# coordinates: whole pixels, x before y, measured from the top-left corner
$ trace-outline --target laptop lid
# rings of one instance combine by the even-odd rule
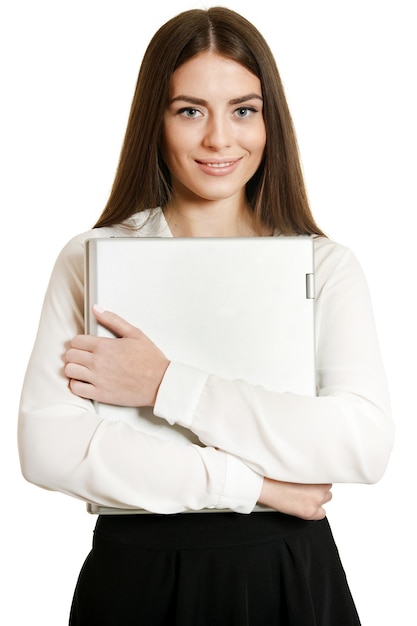
[[[122,316],[145,332],[171,360],[183,362],[227,378],[242,378],[273,390],[315,394],[314,349],[314,255],[312,237],[233,238],[146,238],[120,237],[91,239],[86,242],[86,272],[85,317],[87,333],[108,336],[112,335],[97,323],[90,309],[96,303]]]
[[[183,362],[227,378],[242,378],[272,390],[315,394],[314,341],[314,263],[313,240],[309,237],[233,238],[145,238],[119,237],[91,239],[86,242],[86,277],[85,310],[86,332],[106,336],[112,335],[97,323],[90,309],[96,303],[122,316],[145,332],[171,360]]]

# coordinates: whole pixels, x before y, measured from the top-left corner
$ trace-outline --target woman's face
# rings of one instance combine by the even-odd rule
[[[216,201],[235,198],[237,202],[245,203],[245,185],[257,170],[263,157],[266,140],[266,133],[262,110],[262,93],[260,80],[242,65],[212,52],[204,52],[194,57],[179,67],[174,73],[171,80],[168,105],[164,115],[162,142],[161,147],[163,157],[170,172],[174,198],[177,203],[182,200],[196,202]]]

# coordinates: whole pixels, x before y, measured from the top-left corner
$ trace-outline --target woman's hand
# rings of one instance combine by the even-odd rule
[[[262,489],[258,504],[266,506],[285,514],[301,518],[305,520],[318,520],[323,519],[326,515],[323,505],[332,500],[331,488],[332,484],[301,484],[276,481],[266,478],[264,478]]]
[[[81,335],[74,337],[65,356],[65,374],[70,380],[69,385],[72,392],[81,397],[105,403],[126,406],[154,406],[158,389],[169,363],[168,359],[144,333],[114,313],[102,310],[99,306],[94,306],[94,313],[98,322],[115,334],[116,338],[109,338]]]

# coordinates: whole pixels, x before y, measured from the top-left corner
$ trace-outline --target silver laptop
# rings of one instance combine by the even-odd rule
[[[95,303],[122,316],[146,333],[160,348],[170,360],[188,364],[228,379],[241,379],[274,391],[312,395],[316,393],[314,319],[314,261],[313,238],[306,236],[292,237],[210,238],[123,237],[90,239],[86,243],[85,329],[87,333],[108,336],[112,335],[97,323],[91,309]],[[186,429],[171,426],[155,416],[149,407],[137,409],[96,403],[97,412],[105,419],[124,420],[134,428],[160,437],[199,444],[198,439]],[[88,505],[88,510],[93,513],[138,512]]]

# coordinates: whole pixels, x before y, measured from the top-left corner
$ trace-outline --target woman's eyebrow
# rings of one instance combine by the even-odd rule
[[[234,105],[243,103],[249,100],[257,99],[261,101],[262,103],[263,99],[259,94],[255,93],[250,93],[252,94],[245,95],[241,97],[230,100],[229,103],[230,104]]]
[[[179,101],[187,102],[191,104],[196,105],[207,106],[208,102],[206,100],[186,95],[179,95],[172,98],[169,102],[169,104]],[[249,100],[256,99],[263,101],[262,97],[256,93],[251,93],[237,98],[231,99],[228,104],[234,105],[243,103]]]
[[[207,104],[206,100],[185,95],[178,95],[170,100],[168,104],[171,104],[177,101],[182,101],[187,102],[191,104],[197,105],[201,105],[203,106]]]

